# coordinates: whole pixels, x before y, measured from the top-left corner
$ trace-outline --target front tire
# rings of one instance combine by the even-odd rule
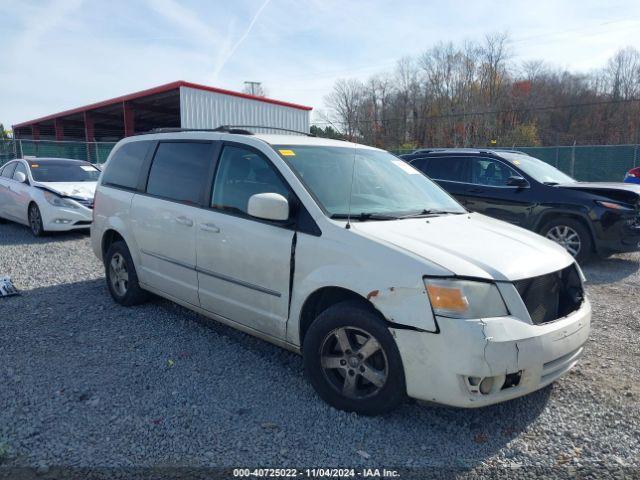
[[[124,306],[131,306],[143,303],[148,299],[148,293],[140,287],[134,264],[127,245],[123,241],[113,242],[109,248],[105,257],[105,274],[109,290],[113,299],[118,303]]]
[[[396,344],[387,327],[376,313],[357,302],[347,301],[335,305],[322,312],[312,324],[304,339],[303,354],[305,369],[310,382],[321,398],[337,409],[356,412],[365,415],[376,415],[392,411],[406,399],[406,388],[402,361]]]
[[[562,217],[553,220],[544,225],[540,232],[540,234],[564,247],[576,260],[579,264],[587,261],[593,253],[593,244],[590,233],[586,227],[578,220],[571,218],[563,218]]]
[[[28,218],[30,229],[32,233],[35,237],[41,237],[45,235],[45,231],[43,225],[41,213],[39,208],[37,204],[31,203],[28,210]]]

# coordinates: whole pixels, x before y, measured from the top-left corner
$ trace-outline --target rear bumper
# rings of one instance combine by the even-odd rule
[[[436,334],[405,329],[390,329],[396,340],[403,361],[408,395],[417,399],[468,408],[486,406],[525,395],[546,386],[568,372],[575,364],[581,355],[590,330],[591,307],[586,299],[580,309],[565,318],[544,325],[533,325],[512,317],[505,317],[480,320],[466,320],[438,318],[440,333]],[[474,378],[482,379],[492,377],[493,386],[488,393],[481,393],[477,387],[471,384]],[[521,375],[517,385],[503,388],[505,380],[509,374]]]

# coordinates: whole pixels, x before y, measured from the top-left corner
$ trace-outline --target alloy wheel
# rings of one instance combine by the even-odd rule
[[[372,335],[364,330],[354,327],[341,327],[332,331],[325,337],[320,350],[322,371],[332,387],[347,398],[360,399],[375,395],[386,384],[388,373],[388,363],[387,356],[380,342]]]
[[[34,235],[38,236],[41,232],[42,226],[42,221],[40,212],[37,206],[31,205],[29,212],[29,221],[31,229]]]
[[[119,253],[115,253],[111,258],[109,266],[110,280],[113,288],[117,295],[122,297],[127,293],[129,278],[126,263],[123,256]]]
[[[579,234],[571,227],[564,225],[558,225],[553,227],[547,232],[546,237],[547,238],[563,246],[571,255],[575,257],[579,254],[581,247],[581,240]]]

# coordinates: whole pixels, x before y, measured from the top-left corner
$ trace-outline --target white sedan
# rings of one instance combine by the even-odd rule
[[[88,162],[68,159],[45,158],[19,159],[9,162],[0,168],[0,221],[9,220],[29,226],[34,236],[41,236],[48,231],[64,231],[89,228],[92,221],[94,195],[100,170]]]

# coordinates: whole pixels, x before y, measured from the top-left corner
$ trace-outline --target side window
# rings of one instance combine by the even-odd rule
[[[13,179],[15,179],[16,175],[16,173],[21,172],[24,174],[27,179],[29,178],[27,172],[27,170],[23,163],[19,162],[18,162],[13,175]]]
[[[471,161],[471,182],[474,184],[486,186],[507,186],[507,181],[510,176],[518,175],[517,173],[505,164],[494,159],[488,158],[473,158]]]
[[[276,172],[274,168],[267,159],[253,150],[232,146],[225,146],[221,155],[213,188],[212,207],[218,209],[246,213],[249,199],[252,195],[260,193],[279,193],[287,198],[289,194],[289,188]]]
[[[467,157],[431,157],[424,171],[429,177],[438,180],[464,182],[468,181],[467,169],[468,161]]]
[[[161,142],[158,146],[151,167],[147,184],[147,193],[171,200],[193,204],[200,204],[212,159],[211,142]]]
[[[11,178],[16,167],[17,162],[13,162],[13,163],[6,165],[3,169],[1,175],[2,177]]]
[[[131,189],[135,189],[138,185],[140,172],[146,156],[151,141],[139,141],[125,144],[116,151],[114,155],[109,161],[102,177],[102,184]]]

